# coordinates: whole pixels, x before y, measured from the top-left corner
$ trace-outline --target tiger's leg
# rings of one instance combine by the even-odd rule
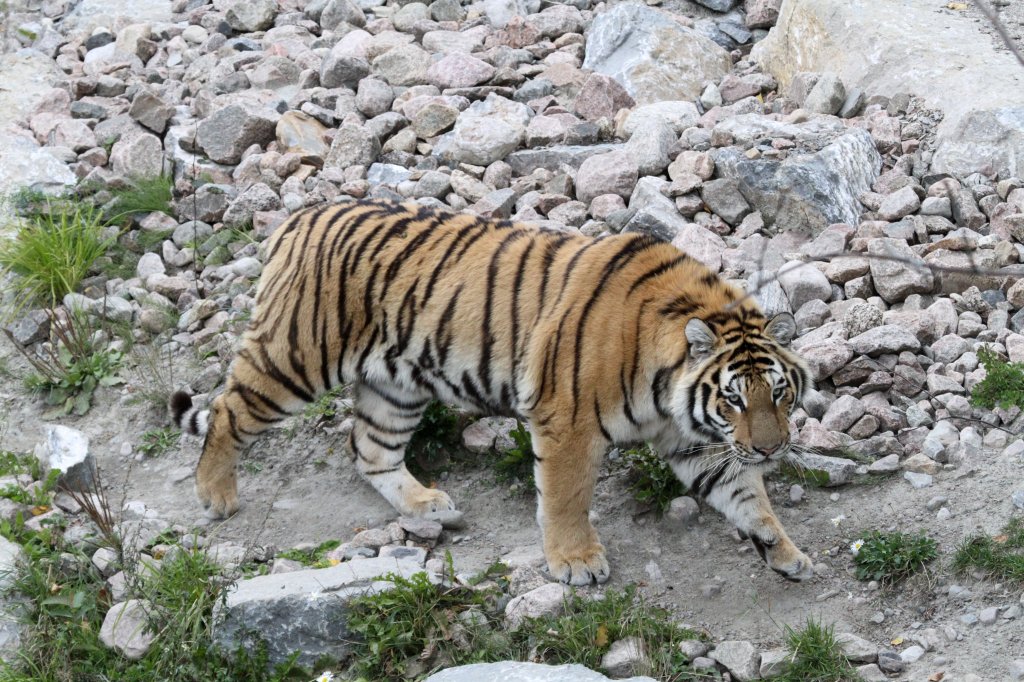
[[[202,454],[196,470],[196,494],[211,516],[226,517],[236,512],[239,506],[237,490],[236,464],[241,449],[261,433],[307,403],[270,378],[243,357],[234,363],[224,391],[213,400],[206,422],[206,434]],[[200,420],[201,413],[194,418]]]
[[[399,512],[406,515],[421,516],[431,512],[454,509],[454,505],[448,495],[442,491],[426,488],[409,473],[404,463],[405,448],[412,436],[430,399],[424,394],[408,394],[391,387],[385,388],[358,383],[354,385],[354,427],[349,436],[348,446],[360,474]]]
[[[790,580],[801,581],[813,577],[813,562],[794,545],[772,509],[764,486],[762,472],[755,470],[745,470],[731,480],[718,482],[705,494],[705,499],[735,525],[740,532],[748,536],[761,557],[771,569]]]
[[[534,470],[538,501],[537,519],[542,531],[544,551],[550,573],[556,580],[574,585],[588,585],[594,580],[601,584],[609,578],[610,570],[603,546],[589,518],[590,505],[605,445],[583,436],[560,434],[557,438],[531,427],[533,447],[536,455]]]

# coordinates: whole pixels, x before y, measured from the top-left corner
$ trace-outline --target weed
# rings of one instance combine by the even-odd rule
[[[623,456],[630,466],[635,479],[630,488],[638,502],[654,509],[660,517],[667,510],[672,500],[687,493],[686,486],[680,481],[666,461],[655,453],[648,444],[624,451]]]
[[[496,470],[496,477],[499,482],[520,484],[522,492],[528,493],[535,490],[534,465],[535,455],[533,451],[531,434],[524,424],[517,420],[516,428],[509,431],[509,435],[513,442],[513,447],[501,454],[495,466]]]
[[[180,432],[170,428],[162,428],[147,430],[142,436],[142,441],[138,446],[138,450],[145,455],[152,457],[158,456],[176,445],[180,437]]]
[[[997,406],[1006,409],[1014,405],[1024,408],[1024,363],[1012,363],[1005,360],[993,351],[985,347],[980,347],[977,355],[986,372],[986,377],[973,388],[971,401],[975,406],[991,409]]]
[[[0,450],[0,476],[15,476],[25,474],[30,475],[34,481],[38,481],[40,485],[34,485],[26,488],[16,484],[10,484],[0,487],[0,498],[5,498],[26,506],[40,508],[48,507],[51,503],[51,493],[55,490],[60,471],[53,470],[44,475],[37,457],[33,455],[19,455],[12,452]]]
[[[452,408],[437,401],[432,401],[427,407],[407,447],[406,454],[421,472],[429,473],[444,466],[448,461],[449,453],[460,446],[459,416]]]
[[[171,204],[172,198],[173,178],[168,175],[160,175],[148,178],[139,178],[132,180],[126,188],[115,191],[111,206],[108,222],[116,222],[121,218],[142,213],[161,212],[173,217],[173,212]]]
[[[310,566],[316,568],[323,568],[338,563],[337,560],[329,560],[326,556],[330,551],[335,549],[342,543],[338,540],[330,540],[322,543],[316,547],[308,550],[293,549],[280,552],[278,557],[296,561],[306,566]]]
[[[830,478],[828,472],[823,470],[809,468],[801,464],[789,461],[785,461],[780,464],[778,471],[778,475],[785,481],[791,483],[798,483],[806,487],[822,488],[829,486]]]
[[[42,394],[46,404],[57,407],[57,413],[83,415],[90,409],[93,394],[98,386],[112,386],[123,382],[116,374],[121,360],[121,353],[107,349],[103,341],[97,339],[87,315],[80,311],[70,311],[66,318],[58,319],[56,315],[51,315],[51,330],[57,339],[56,345],[44,344],[41,350],[31,353],[16,343],[8,330],[4,330],[8,337],[32,365],[37,372],[26,379],[28,389]]]
[[[861,544],[854,558],[856,569],[856,577],[860,580],[875,580],[892,584],[900,581],[919,571],[929,562],[937,557],[937,546],[935,541],[922,534],[913,536],[896,532],[886,533],[873,531],[861,538]]]
[[[170,238],[174,230],[139,230],[135,237],[135,244],[145,252],[154,252],[162,246],[163,242]]]
[[[166,414],[170,396],[177,388],[175,384],[175,368],[177,364],[170,350],[162,350],[155,345],[135,346],[130,355],[132,378],[131,385],[136,396],[145,401],[162,414]],[[185,372],[190,370],[186,367]]]
[[[28,304],[53,305],[61,301],[64,295],[75,290],[96,259],[100,257],[113,242],[105,237],[105,225],[100,211],[86,205],[79,205],[72,211],[63,211],[31,217],[13,239],[0,242],[0,267],[17,275],[14,283],[15,299],[13,309],[14,314]]]
[[[954,558],[954,569],[961,574],[973,569],[980,570],[993,577],[1018,582],[1024,582],[1024,521],[1020,518],[1012,518],[1000,534],[993,537],[980,535],[969,538],[958,548]]]
[[[797,631],[787,626],[786,631],[787,646],[792,656],[789,666],[780,677],[772,678],[780,682],[853,682],[861,679],[845,658],[839,645],[834,636],[833,626],[824,626],[812,619],[808,619],[804,629]]]
[[[698,634],[672,623],[666,611],[638,600],[634,585],[621,592],[610,590],[598,599],[576,595],[567,600],[564,615],[526,620],[518,629],[505,633],[493,590],[447,585],[433,585],[422,572],[408,579],[393,575],[385,577],[396,585],[393,590],[353,600],[348,627],[362,638],[355,647],[355,673],[374,680],[416,680],[441,667],[499,660],[532,660],[555,664],[574,662],[596,669],[613,641],[629,637],[639,638],[651,662],[649,670],[639,671],[662,679],[687,680],[686,660],[677,646],[681,640],[698,638]]]
[[[343,393],[344,387],[339,386],[324,394],[314,402],[307,405],[303,411],[303,417],[308,420],[316,420],[317,423],[331,420],[336,416],[339,410],[336,399]]]

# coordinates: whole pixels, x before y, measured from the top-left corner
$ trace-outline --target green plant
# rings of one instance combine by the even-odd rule
[[[973,388],[971,402],[976,406],[991,409],[997,406],[1006,409],[1014,405],[1024,408],[1024,363],[1008,362],[993,351],[982,346],[978,351],[979,360],[986,371],[986,377]]]
[[[16,484],[10,484],[0,487],[0,497],[31,507],[48,507],[51,503],[51,494],[55,489],[60,474],[58,470],[43,472],[38,458],[32,454],[22,455],[0,449],[0,477],[16,476],[26,474],[39,484],[26,488]]]
[[[792,656],[789,665],[781,676],[773,678],[779,682],[854,682],[861,679],[848,662],[834,636],[834,626],[822,626],[820,622],[809,618],[804,628],[798,631],[786,626],[786,644]]]
[[[993,577],[1020,583],[1024,581],[1024,520],[1018,517],[1010,520],[1001,533],[995,536],[977,535],[966,539],[956,552],[954,559],[954,569],[961,574],[974,569],[980,570]]]
[[[680,481],[666,461],[655,453],[648,444],[622,452],[624,459],[629,464],[633,474],[634,480],[629,489],[633,492],[635,499],[642,504],[650,506],[660,516],[668,509],[671,501],[687,492],[686,486]]]
[[[161,428],[148,430],[142,436],[141,442],[138,446],[138,450],[145,455],[155,457],[165,452],[176,445],[180,437],[180,432],[174,429],[168,428]]]
[[[73,211],[50,213],[31,217],[18,231],[13,239],[0,241],[0,267],[15,274],[14,286],[15,298],[12,314],[29,304],[53,305],[75,289],[88,272],[94,261],[101,256],[113,242],[105,236],[105,224],[100,211],[86,205],[77,205]]]
[[[135,346],[129,356],[131,363],[131,389],[138,398],[147,402],[162,414],[166,414],[167,407],[171,394],[177,389],[175,379],[176,367],[180,364],[184,365],[181,369],[183,374],[190,374],[194,368],[192,360],[176,360],[170,350],[160,348],[156,344]]]
[[[113,223],[124,217],[142,213],[161,212],[173,217],[172,200],[173,178],[168,175],[160,175],[155,177],[133,179],[126,188],[115,190],[113,199],[110,205],[108,222]]]
[[[25,380],[28,389],[42,394],[46,404],[57,407],[57,413],[83,415],[90,409],[93,394],[98,386],[112,386],[122,383],[122,379],[116,375],[121,359],[121,353],[107,349],[103,341],[97,339],[87,315],[80,311],[71,311],[64,320],[51,316],[51,330],[57,340],[54,345],[47,344],[39,351],[32,353],[17,344],[9,332],[5,330],[8,337],[32,365],[36,372]]]
[[[896,583],[919,571],[929,562],[937,557],[937,543],[924,535],[909,535],[896,532],[884,533],[874,530],[862,537],[857,546],[854,562],[856,567],[856,577],[860,580],[875,580],[888,583]]]
[[[332,565],[332,562],[326,556],[330,551],[337,548],[342,543],[338,540],[328,540],[311,549],[307,550],[296,549],[286,550],[278,553],[278,557],[288,559],[299,562],[306,566],[321,568]]]
[[[452,408],[438,401],[432,401],[428,405],[406,449],[407,457],[421,472],[428,473],[446,465],[450,452],[458,448],[460,443],[459,416]]]
[[[532,492],[535,488],[534,472],[533,468],[535,457],[532,446],[532,437],[526,426],[517,420],[515,429],[509,430],[509,435],[513,442],[513,447],[500,454],[495,466],[498,481],[505,483],[516,483],[521,485],[521,492]]]
[[[342,394],[344,387],[340,386],[329,391],[321,396],[314,402],[307,405],[303,411],[303,417],[308,420],[316,420],[317,422],[328,421],[334,418],[339,411],[336,399]]]

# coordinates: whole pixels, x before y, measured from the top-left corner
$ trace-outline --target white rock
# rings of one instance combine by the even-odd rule
[[[148,629],[149,618],[153,607],[148,601],[134,599],[113,605],[105,615],[100,632],[100,638],[107,646],[121,651],[126,658],[137,661],[146,654],[155,638],[155,634]]]
[[[512,630],[522,624],[525,619],[558,614],[562,612],[565,604],[565,599],[569,592],[569,587],[560,583],[550,583],[512,599],[505,608],[505,621]]]

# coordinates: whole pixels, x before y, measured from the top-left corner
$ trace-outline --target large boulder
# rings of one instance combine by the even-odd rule
[[[728,52],[696,31],[680,25],[669,15],[635,2],[627,2],[615,6],[594,19],[587,37],[583,67],[616,78],[639,105],[668,100],[693,100],[699,97],[707,82],[718,82],[730,71],[732,63]]]
[[[913,94],[946,114],[938,130],[937,148],[932,170],[964,176],[976,171],[1018,176],[1024,172],[1024,90],[1020,86],[1020,66],[1009,53],[997,48],[998,41],[985,34],[986,23],[955,12],[938,12],[931,0],[908,0],[899,3],[853,0],[837,3],[832,0],[786,0],[774,30],[752,50],[752,57],[773,74],[784,92],[798,72],[834,72],[847,87],[889,96],[901,93]]]
[[[309,668],[322,656],[343,660],[352,650],[351,637],[347,625],[349,602],[354,597],[381,592],[393,586],[381,576],[391,573],[407,578],[424,570],[414,561],[391,558],[371,558],[318,569],[308,569],[241,580],[230,589],[222,606],[216,612],[215,642],[226,651],[234,651],[240,646],[252,649],[262,640],[266,642],[270,663],[275,664],[289,659],[293,652],[298,652],[297,664]],[[432,582],[437,582],[437,576],[428,574]]]
[[[275,139],[275,131],[279,115],[268,109],[242,103],[233,103],[219,109],[198,124],[196,143],[210,159],[218,163],[229,164],[237,164],[241,159],[242,153],[253,144],[264,145]]]
[[[869,191],[881,168],[882,161],[869,134],[863,129],[853,129],[836,137],[833,141],[814,153],[792,154],[783,161],[747,158],[741,150],[735,147],[715,149],[714,158],[718,175],[738,180],[740,191],[754,210],[759,210],[767,226],[777,225],[788,230],[815,235],[830,225],[838,223],[857,224],[863,207],[857,198],[864,192]]]

